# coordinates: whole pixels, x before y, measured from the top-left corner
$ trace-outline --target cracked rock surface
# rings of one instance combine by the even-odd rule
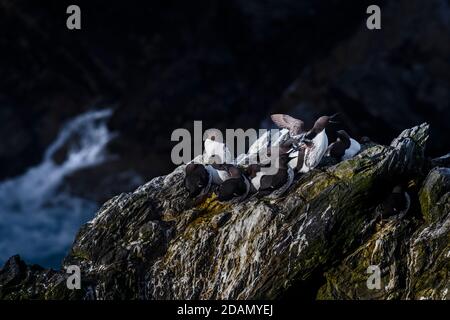
[[[308,298],[331,299],[448,299],[450,251],[449,241],[450,233],[450,168],[433,166],[434,162],[425,158],[424,151],[429,132],[427,123],[404,131],[388,146],[372,144],[364,146],[363,151],[352,159],[333,165],[324,165],[298,178],[282,198],[270,199],[251,197],[240,203],[220,203],[214,193],[199,202],[190,201],[183,187],[184,167],[180,166],[169,175],[155,178],[132,193],[118,195],[104,204],[93,220],[82,227],[60,271],[45,270],[37,266],[28,266],[17,256],[12,257],[0,271],[0,299],[231,299],[280,298],[286,294],[301,295],[308,283]],[[397,183],[408,182],[412,205],[406,216],[380,219],[376,209]],[[67,290],[65,267],[76,265],[81,268],[82,290]],[[367,289],[367,267],[377,264],[381,275],[381,289]]]

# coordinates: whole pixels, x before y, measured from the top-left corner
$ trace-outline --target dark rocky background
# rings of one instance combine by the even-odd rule
[[[120,192],[129,191],[150,178],[168,173],[175,167],[170,160],[172,130],[179,128],[192,129],[194,120],[203,120],[203,128],[256,128],[270,126],[268,115],[274,112],[286,112],[302,118],[310,125],[319,114],[340,112],[341,126],[357,138],[367,136],[379,143],[388,143],[404,129],[427,121],[431,126],[431,135],[427,149],[427,156],[438,156],[449,152],[448,125],[450,114],[450,5],[448,0],[416,0],[378,1],[382,11],[382,30],[370,31],[366,28],[366,9],[373,1],[310,0],[182,1],[147,2],[139,1],[114,2],[100,1],[50,1],[0,0],[0,181],[18,176],[41,161],[46,149],[69,119],[93,108],[115,108],[107,126],[118,135],[107,147],[114,159],[99,166],[81,169],[66,177],[62,188],[78,196],[101,203]],[[82,31],[69,31],[66,27],[66,9],[69,4],[78,4],[82,11]],[[59,162],[64,156],[63,148],[54,158]]]

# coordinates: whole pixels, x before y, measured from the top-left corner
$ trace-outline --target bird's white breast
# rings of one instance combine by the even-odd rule
[[[261,178],[264,176],[264,172],[260,172],[262,171],[258,172],[254,178],[251,179],[252,186],[253,185],[256,190],[259,190],[261,182]]]
[[[293,159],[288,162],[289,167],[293,169],[295,169],[296,168],[298,163],[298,159],[299,151],[297,151],[290,154],[291,159],[292,157]]]
[[[324,155],[327,149],[328,145],[328,139],[324,129],[320,133],[315,136],[312,140],[313,146],[307,149],[305,153],[305,159],[304,164],[300,172],[307,172],[312,169],[316,167],[320,162]]]
[[[209,174],[212,178],[212,183],[216,184],[217,185],[223,182],[219,174],[219,171],[215,169],[210,165],[206,165],[205,167],[207,170]]]
[[[218,175],[221,181],[222,182],[230,178],[230,176],[227,170],[217,170]]]
[[[351,158],[359,152],[361,148],[360,144],[355,140],[351,138],[350,139],[351,144],[349,148],[345,150],[345,152],[342,158],[342,160],[346,160]]]
[[[222,161],[222,163],[232,163],[233,159],[232,158],[231,153],[228,148],[225,144],[220,142],[214,141],[210,139],[206,139],[204,144],[206,157],[207,157],[206,161],[209,162],[209,159],[215,156],[215,157],[219,157]]]

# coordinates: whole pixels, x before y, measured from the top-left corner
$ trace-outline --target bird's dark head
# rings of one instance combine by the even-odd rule
[[[339,138],[344,141],[349,141],[350,139],[350,137],[345,130],[338,130],[336,133],[338,137]]]
[[[402,193],[404,188],[403,187],[402,185],[398,185],[394,186],[394,187],[392,191],[392,193]]]
[[[258,164],[251,164],[246,168],[244,173],[250,178],[252,178],[256,177],[257,172],[261,171],[260,170],[260,165]]]
[[[233,199],[233,198],[241,196],[245,194],[247,187],[242,177],[237,177],[239,178],[231,178],[223,182],[219,187],[217,192],[218,200],[221,201],[228,201]]]
[[[325,129],[330,123],[337,123],[334,119],[337,117],[338,113],[335,114],[330,116],[322,116],[317,119],[312,130],[318,133]]]
[[[240,168],[239,168],[235,166],[230,166],[232,167],[229,167],[228,171],[231,177],[236,178],[240,177],[242,173]]]
[[[199,195],[205,187],[207,187],[209,179],[209,174],[207,170],[204,165],[195,163],[191,163],[186,166],[185,170],[185,174],[184,185],[188,192],[190,197],[195,197]]]
[[[370,138],[367,136],[363,136],[362,138],[361,136],[360,143],[365,144],[371,143],[372,142]]]

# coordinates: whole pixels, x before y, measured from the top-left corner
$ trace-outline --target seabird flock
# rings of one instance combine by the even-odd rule
[[[186,165],[184,184],[191,198],[195,198],[207,195],[213,185],[217,186],[216,193],[219,201],[242,201],[251,194],[272,198],[280,197],[291,185],[295,176],[308,172],[318,166],[325,154],[339,161],[350,159],[360,151],[361,147],[359,143],[353,139],[343,130],[337,131],[337,140],[329,145],[327,135],[325,130],[329,123],[336,123],[333,119],[337,116],[320,116],[309,131],[305,130],[303,121],[284,114],[272,114],[271,119],[281,129],[277,134],[273,135],[268,131],[252,144],[246,154],[240,155],[237,159],[233,159],[231,153],[225,144],[216,140],[214,134],[207,135],[204,145],[203,163],[192,161]],[[271,167],[273,159],[275,166]]]

